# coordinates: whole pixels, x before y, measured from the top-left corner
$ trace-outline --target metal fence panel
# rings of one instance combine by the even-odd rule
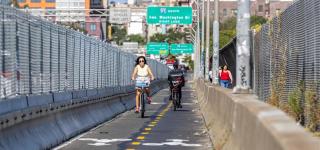
[[[41,22],[40,18],[32,17],[29,18],[30,24],[30,57],[31,85],[31,93],[40,93],[41,91],[41,54],[42,50],[41,35]]]
[[[66,74],[67,55],[66,52],[67,43],[66,36],[66,29],[62,27],[59,27],[59,84],[59,91],[63,91],[66,90],[67,81]]]
[[[30,87],[30,77],[29,73],[30,69],[29,62],[29,45],[30,41],[29,34],[30,36],[29,21],[29,17],[31,16],[24,14],[21,14],[17,15],[17,30],[18,28],[17,35],[17,62],[17,68],[19,76],[18,81],[18,89],[17,93],[22,94],[27,94],[31,91],[29,91]]]
[[[16,93],[16,76],[16,43],[17,45],[16,36],[16,10],[15,10],[8,8],[4,8],[4,23],[3,21],[4,31],[3,47],[2,56],[3,62],[4,62],[2,67],[2,80],[1,78],[2,84],[2,89],[1,93],[5,96],[14,96]]]
[[[67,84],[67,90],[71,90],[74,89],[74,67],[76,62],[75,61],[75,36],[72,30],[67,30],[66,35],[67,33],[67,39],[66,37],[67,43],[67,51],[66,49],[67,60],[66,65],[67,69],[67,78],[66,76]]]
[[[0,98],[2,99],[21,94],[35,94],[71,90],[76,90],[84,88],[90,89],[111,86],[124,86],[134,84],[131,80],[131,74],[134,68],[136,56],[122,51],[119,49],[108,44],[77,32],[19,11],[11,7],[4,6],[0,6],[0,46],[1,50],[0,65],[1,70],[0,79]],[[166,78],[168,71],[166,66],[155,61],[147,59],[154,72],[154,76],[158,78]]]

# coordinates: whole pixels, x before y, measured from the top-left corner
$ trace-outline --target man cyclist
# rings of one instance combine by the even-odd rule
[[[168,100],[172,100],[172,95],[173,81],[181,81],[181,82],[178,86],[179,95],[178,108],[182,108],[181,101],[182,94],[181,89],[184,85],[185,83],[184,74],[182,70],[177,67],[179,67],[179,63],[176,61],[173,65],[174,69],[169,72],[168,77],[168,81],[170,88],[170,99]]]

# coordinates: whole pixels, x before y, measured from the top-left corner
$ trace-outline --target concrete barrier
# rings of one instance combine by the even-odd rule
[[[28,107],[27,99],[26,96],[21,96],[17,97],[0,101],[0,115],[3,114],[8,113],[10,112],[19,110],[24,109]]]
[[[30,95],[27,97],[28,105],[29,107],[33,106],[37,106],[46,105],[52,103],[53,103],[53,95],[51,94],[44,94],[40,95]]]
[[[232,94],[231,90],[209,85],[202,80],[198,80],[195,85],[197,92],[200,106],[207,126],[209,130],[210,135],[213,140],[215,149],[218,150],[303,150],[320,150],[320,139],[313,137],[311,133],[306,132],[301,126],[298,126],[294,120],[278,109],[258,100],[254,95],[248,94]]]
[[[41,96],[38,95],[29,97],[29,103],[30,107],[27,107],[27,102],[26,98],[22,99],[18,104],[12,104],[17,106],[9,111],[4,111],[6,114],[0,116],[0,149],[6,150],[45,149],[49,149],[91,128],[108,120],[125,111],[130,110],[135,107],[134,93],[118,95],[113,95],[122,91],[117,87],[115,88],[111,88],[73,91],[68,93],[57,93]],[[128,86],[121,88],[127,90],[133,88]],[[72,99],[67,100],[66,97],[70,98],[72,95]],[[163,88],[165,86],[159,82]]]

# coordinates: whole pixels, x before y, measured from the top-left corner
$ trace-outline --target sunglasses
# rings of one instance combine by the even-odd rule
[[[144,60],[139,60],[139,62],[144,62]]]

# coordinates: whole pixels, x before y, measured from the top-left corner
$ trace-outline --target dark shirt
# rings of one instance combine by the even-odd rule
[[[178,69],[173,69],[175,70],[171,70],[168,75],[168,81],[170,86],[172,86],[172,81],[175,81],[179,79],[179,77],[182,81],[181,86],[184,86],[185,81],[184,78],[184,74],[182,70]]]

